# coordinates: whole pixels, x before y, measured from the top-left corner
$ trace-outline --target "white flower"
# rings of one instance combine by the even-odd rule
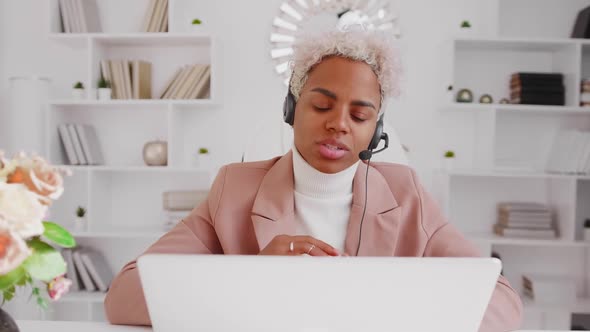
[[[7,274],[20,265],[31,253],[24,240],[16,234],[6,227],[0,226],[0,275]]]
[[[46,213],[47,207],[39,202],[39,196],[28,190],[26,186],[20,183],[12,184],[0,183],[0,227],[7,227],[24,239],[42,234],[44,230],[42,220]]]

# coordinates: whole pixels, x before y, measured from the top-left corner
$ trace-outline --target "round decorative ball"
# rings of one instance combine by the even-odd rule
[[[481,96],[479,100],[480,103],[489,104],[493,103],[493,99],[491,95],[487,94],[485,94]]]
[[[156,140],[152,141],[146,143],[143,148],[143,158],[146,165],[151,166],[167,166],[167,157],[168,153],[167,148],[167,141]]]
[[[460,103],[469,103],[473,102],[473,93],[468,89],[462,89],[460,90],[459,90],[456,96],[456,101]]]
[[[500,104],[509,104],[510,102],[507,98],[503,98],[500,100]]]

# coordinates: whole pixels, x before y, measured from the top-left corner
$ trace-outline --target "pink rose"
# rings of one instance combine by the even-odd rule
[[[62,296],[68,292],[71,285],[72,281],[68,279],[63,275],[62,275],[55,278],[47,284],[47,288],[50,298],[55,301],[59,300]]]
[[[8,273],[19,266],[31,253],[24,240],[16,234],[8,229],[7,227],[0,225],[0,276]]]
[[[63,192],[63,179],[61,171],[49,165],[43,158],[36,156],[29,158],[21,152],[15,159],[18,166],[7,178],[7,183],[22,183],[30,190],[36,193],[43,204],[48,205],[54,200],[58,199]]]

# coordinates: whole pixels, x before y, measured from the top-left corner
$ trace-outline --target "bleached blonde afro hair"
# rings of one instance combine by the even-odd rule
[[[290,83],[291,91],[297,101],[300,97],[300,93],[307,80],[310,71],[326,57],[337,56],[365,63],[371,67],[378,79],[381,91],[381,106],[385,98],[398,96],[400,92],[400,83],[401,69],[399,53],[394,46],[394,40],[381,32],[360,30],[350,31],[335,30],[316,34],[310,34],[300,37],[293,47],[294,51],[291,66],[293,71]]]

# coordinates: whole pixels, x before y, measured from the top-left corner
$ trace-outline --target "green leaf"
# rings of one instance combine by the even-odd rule
[[[26,286],[26,284],[31,282],[32,281],[29,275],[25,273],[22,278],[18,281],[16,283],[17,286]]]
[[[0,275],[0,291],[3,291],[10,288],[11,287],[21,280],[25,275],[26,277],[26,272],[24,268],[23,267],[24,262],[23,264],[12,271],[4,275]]]
[[[47,301],[43,298],[40,296],[38,296],[37,299],[37,303],[42,309],[46,309],[48,308]]]
[[[26,271],[33,278],[43,281],[48,282],[60,275],[65,274],[66,270],[66,264],[61,254],[52,247],[38,239],[37,238],[27,241],[27,242],[33,253],[24,261],[23,266]]]
[[[76,246],[76,242],[73,236],[65,229],[59,225],[55,223],[51,222],[43,222],[44,227],[44,231],[43,236],[54,243],[62,247],[68,248],[72,248]]]
[[[3,291],[3,302],[7,302],[13,299],[15,295],[16,290],[14,286],[11,287]]]

